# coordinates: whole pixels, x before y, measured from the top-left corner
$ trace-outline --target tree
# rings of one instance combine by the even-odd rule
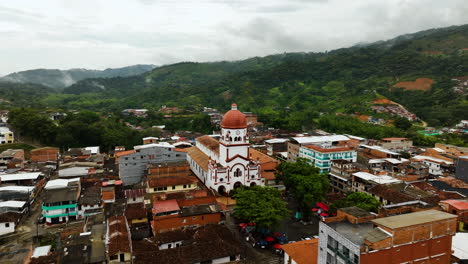
[[[337,201],[336,201],[331,205],[332,211],[335,211],[336,209],[355,206],[363,209],[367,211],[377,212],[378,208],[380,207],[380,203],[376,198],[371,195],[365,193],[359,192],[354,192],[350,194],[345,198]]]
[[[395,127],[401,129],[405,131],[409,129],[412,125],[412,124],[408,119],[401,117],[399,117],[395,119],[394,124]]]
[[[277,175],[277,179],[283,181],[284,185],[290,190],[298,202],[300,207],[305,215],[306,217],[310,212],[311,208],[318,202],[323,201],[328,190],[329,183],[326,175],[319,173],[319,169],[309,164],[307,160],[299,157],[296,162],[282,162],[277,168],[278,172]]]
[[[252,186],[254,187],[241,187],[237,189],[233,197],[236,199],[236,206],[233,214],[240,219],[255,223],[259,226],[269,228],[278,224],[283,218],[287,216],[289,212],[286,207],[286,203],[282,201],[280,191],[270,187]]]

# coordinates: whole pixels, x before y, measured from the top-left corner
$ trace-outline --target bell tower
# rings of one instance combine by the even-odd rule
[[[248,150],[249,142],[247,130],[247,124],[246,119],[244,114],[238,110],[236,104],[231,104],[231,110],[225,114],[221,123],[221,129],[220,152],[220,163],[224,166],[228,166],[228,161],[238,156],[248,159]]]

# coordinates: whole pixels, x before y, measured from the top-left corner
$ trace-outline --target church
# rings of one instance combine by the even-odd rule
[[[195,146],[188,149],[187,159],[192,170],[196,175],[207,187],[217,191],[221,194],[225,194],[234,189],[243,185],[246,186],[265,185],[265,180],[261,174],[260,161],[252,159],[252,151],[249,147],[249,136],[247,130],[247,123],[245,115],[237,109],[237,104],[232,104],[232,109],[225,114],[221,123],[221,136],[219,141],[209,136],[197,137]]]

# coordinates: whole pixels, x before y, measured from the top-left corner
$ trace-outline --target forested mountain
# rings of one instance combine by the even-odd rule
[[[84,79],[91,78],[125,77],[129,76],[138,75],[156,68],[154,65],[134,65],[131,66],[120,68],[100,70],[76,69],[65,70],[51,69],[37,69],[13,73],[0,78],[0,82],[29,83],[42,85],[57,89],[62,89]]]
[[[432,126],[452,125],[461,119],[466,119],[468,111],[467,93],[455,93],[453,88],[457,83],[454,78],[468,75],[468,25],[428,30],[398,37],[391,40],[346,48],[323,53],[291,53],[251,58],[243,61],[202,63],[185,62],[159,67],[143,74],[127,77],[103,78],[93,78],[80,81],[64,89],[63,93],[52,93],[36,101],[44,106],[72,109],[86,109],[102,111],[120,111],[124,108],[158,108],[163,105],[183,107],[187,109],[199,109],[203,106],[217,107],[224,111],[233,101],[238,102],[243,111],[253,111],[259,114],[261,120],[267,124],[276,127],[295,128],[299,127],[319,113],[357,113],[375,115],[370,109],[370,102],[376,98],[385,97],[402,104]],[[434,81],[429,90],[407,90],[392,87],[397,83],[403,81],[413,81],[419,78],[428,78]]]

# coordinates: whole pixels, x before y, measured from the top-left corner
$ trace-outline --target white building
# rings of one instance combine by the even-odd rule
[[[232,109],[224,115],[221,125],[221,135],[220,142],[209,136],[203,136],[196,139],[196,146],[187,149],[188,151],[187,159],[192,170],[203,183],[208,187],[221,193],[225,193],[242,185],[251,186],[259,185],[264,186],[265,181],[261,176],[260,164],[257,160],[253,160],[249,152],[249,136],[247,130],[247,122],[244,114],[237,109],[237,105],[233,104]]]
[[[21,214],[16,212],[7,212],[5,213],[1,213],[0,216],[0,235],[8,234],[11,233],[15,232],[15,229],[21,217]]]
[[[74,178],[70,179],[58,179],[49,181],[44,188],[45,190],[45,197],[42,206],[42,215],[46,220],[46,224],[55,224],[67,222],[70,220],[76,220],[78,213],[78,207],[77,203],[80,196],[81,187],[79,178]]]
[[[411,158],[411,161],[416,162],[420,162],[428,166],[429,168],[429,174],[439,176],[443,175],[444,170],[445,171],[446,167],[454,165],[453,164],[453,162],[448,161],[428,156],[427,156],[418,155]]]

